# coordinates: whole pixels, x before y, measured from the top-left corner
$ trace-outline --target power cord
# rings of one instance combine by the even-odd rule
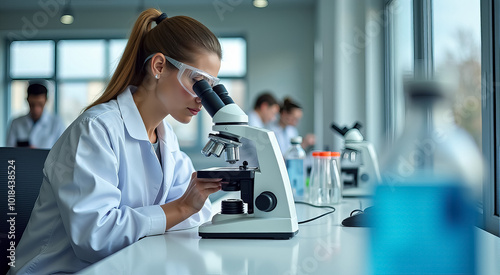
[[[309,203],[300,201],[295,201],[295,204],[301,204],[306,205],[317,208],[327,208],[332,209],[331,211],[327,212],[313,218],[306,220],[297,222],[299,223],[297,224],[302,224],[310,222],[325,216],[331,214],[335,212],[336,210],[334,207],[330,206],[322,206]]]

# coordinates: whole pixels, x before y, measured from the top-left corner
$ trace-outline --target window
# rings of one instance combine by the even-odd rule
[[[433,0],[433,8],[434,75],[454,84],[455,101],[454,106],[454,112],[456,123],[469,132],[480,148],[482,139],[481,118],[481,35],[480,2],[476,0],[461,0],[458,6],[454,0]]]
[[[481,35],[480,2],[475,0],[461,0],[460,5],[456,5],[456,1],[450,0],[433,0],[432,4],[433,18],[433,53],[434,74],[438,79],[442,79],[451,85],[454,100],[453,107],[455,122],[472,136],[480,150],[482,143],[481,108]],[[478,179],[478,183],[482,183],[482,179]]]
[[[27,113],[29,109],[26,100],[26,91],[30,81],[43,81],[48,87],[49,93],[46,107],[49,111],[59,114],[67,126],[83,111],[83,109],[99,96],[106,87],[106,83],[116,68],[126,45],[128,39],[80,39],[78,40],[54,40],[14,41],[10,43],[9,52],[10,59],[7,76],[9,91],[8,97],[9,107],[6,111],[9,120],[13,118]],[[246,47],[246,40],[241,37],[224,37],[219,39],[223,50],[223,55],[219,77],[236,103],[242,107],[246,93],[246,83],[245,79],[247,66]],[[179,139],[180,146],[188,150],[192,148],[198,150],[204,144],[212,126],[211,119],[207,112],[202,112],[187,125],[180,124],[169,116],[167,119],[174,129]]]
[[[466,130],[472,136],[485,157],[487,174],[482,186],[484,195],[483,200],[479,202],[482,206],[486,223],[486,229],[498,235],[500,227],[500,195],[498,171],[499,167],[498,144],[500,144],[498,115],[500,103],[496,95],[496,84],[500,78],[500,62],[494,50],[500,47],[498,40],[498,28],[493,27],[499,23],[494,21],[500,14],[500,6],[494,5],[495,1],[462,0],[458,6],[454,0],[418,0],[408,1],[388,0],[386,10],[397,7],[400,13],[389,12],[387,34],[388,39],[387,52],[390,60],[387,64],[388,82],[388,130],[394,129],[398,130],[398,111],[392,103],[397,101],[398,91],[397,76],[401,71],[400,62],[401,58],[397,48],[403,49],[408,58],[411,47],[404,45],[411,40],[398,34],[397,30],[404,27],[406,33],[413,32],[413,51],[412,64],[413,74],[425,77],[433,76],[438,79],[451,83],[454,100],[454,117],[457,124]]]
[[[240,37],[235,38],[222,38],[220,39],[223,55],[221,67],[219,74],[219,76],[224,77],[244,77],[246,74],[246,40]]]
[[[116,61],[123,51],[127,40],[123,39],[116,39],[106,40],[48,40],[26,41],[13,41],[10,45],[9,87],[10,95],[10,109],[7,115],[10,119],[27,113],[29,109],[26,100],[26,91],[30,81],[38,81],[46,84],[49,91],[47,106],[47,110],[59,114],[68,126],[95,97],[103,91],[108,77],[116,66]]]
[[[389,73],[388,71],[387,85],[390,89],[387,89],[386,102],[388,109],[386,116],[386,124],[388,125],[387,134],[390,143],[402,132],[404,125],[404,118],[405,114],[404,107],[405,98],[404,100],[403,81],[405,77],[413,75],[414,63],[413,14],[413,5],[411,1],[405,0],[392,0],[386,7],[386,12],[389,24],[387,34],[388,47],[387,54],[389,64],[388,65]]]
[[[48,41],[15,41],[11,43],[10,50],[10,76],[13,78],[27,78],[31,77],[44,78],[51,78],[54,73],[54,41],[46,40]]]
[[[57,77],[56,75],[58,98],[57,96],[58,111],[67,126],[81,114],[82,110],[90,103],[104,90],[108,72],[111,63],[105,59],[109,44],[107,40],[62,40],[57,43]]]

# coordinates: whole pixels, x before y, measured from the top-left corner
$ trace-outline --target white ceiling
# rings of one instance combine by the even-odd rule
[[[116,8],[124,9],[127,8],[132,8],[137,9],[141,6],[146,7],[163,7],[167,6],[176,7],[201,6],[209,6],[220,5],[220,7],[248,7],[253,8],[252,3],[253,0],[71,0],[71,7],[75,9]],[[47,5],[52,5],[57,4],[62,5],[69,0],[46,0],[42,1],[38,0],[2,0],[0,3],[0,12],[13,11],[17,11],[38,9],[42,8],[43,2]],[[269,4],[268,8],[277,7],[290,6],[305,5],[309,6],[314,4],[316,0],[268,0]]]

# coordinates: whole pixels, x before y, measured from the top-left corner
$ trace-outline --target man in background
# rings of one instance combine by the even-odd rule
[[[45,105],[47,101],[47,89],[44,85],[37,83],[33,84],[30,84],[27,90],[27,99],[30,110],[28,114],[17,118],[12,121],[7,137],[6,144],[9,147],[25,147],[50,149],[61,135],[65,129],[62,120],[58,117],[44,110]]]
[[[268,92],[266,92],[259,95],[254,105],[254,109],[248,114],[249,125],[261,128],[265,128],[265,126],[276,118],[276,116],[280,109],[280,106],[278,102],[272,94]]]

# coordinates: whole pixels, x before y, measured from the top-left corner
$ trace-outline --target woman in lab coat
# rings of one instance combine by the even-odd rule
[[[202,108],[201,101],[191,90],[195,80],[205,79],[212,85],[217,84],[221,57],[221,47],[215,35],[199,22],[189,17],[179,16],[170,18],[154,9],[148,9],[140,15],[134,26],[123,55],[115,72],[102,96],[89,106],[83,114],[72,123],[53,147],[45,162],[43,183],[28,225],[17,248],[15,267],[11,272],[17,274],[46,274],[75,272],[147,236],[163,233],[167,230],[193,227],[209,220],[211,213],[208,195],[220,190],[220,179],[201,179],[197,177],[190,159],[180,150],[176,136],[164,118],[170,115],[179,122],[188,123]],[[153,21],[158,24],[152,28]]]
[[[298,131],[296,127],[301,119],[303,115],[302,107],[291,99],[287,97],[284,100],[280,109],[280,114],[279,119],[270,123],[267,128],[275,133],[282,154],[284,155],[291,146],[291,139],[299,135]],[[301,146],[305,149],[315,144],[315,138],[313,134],[308,134],[303,140]]]

